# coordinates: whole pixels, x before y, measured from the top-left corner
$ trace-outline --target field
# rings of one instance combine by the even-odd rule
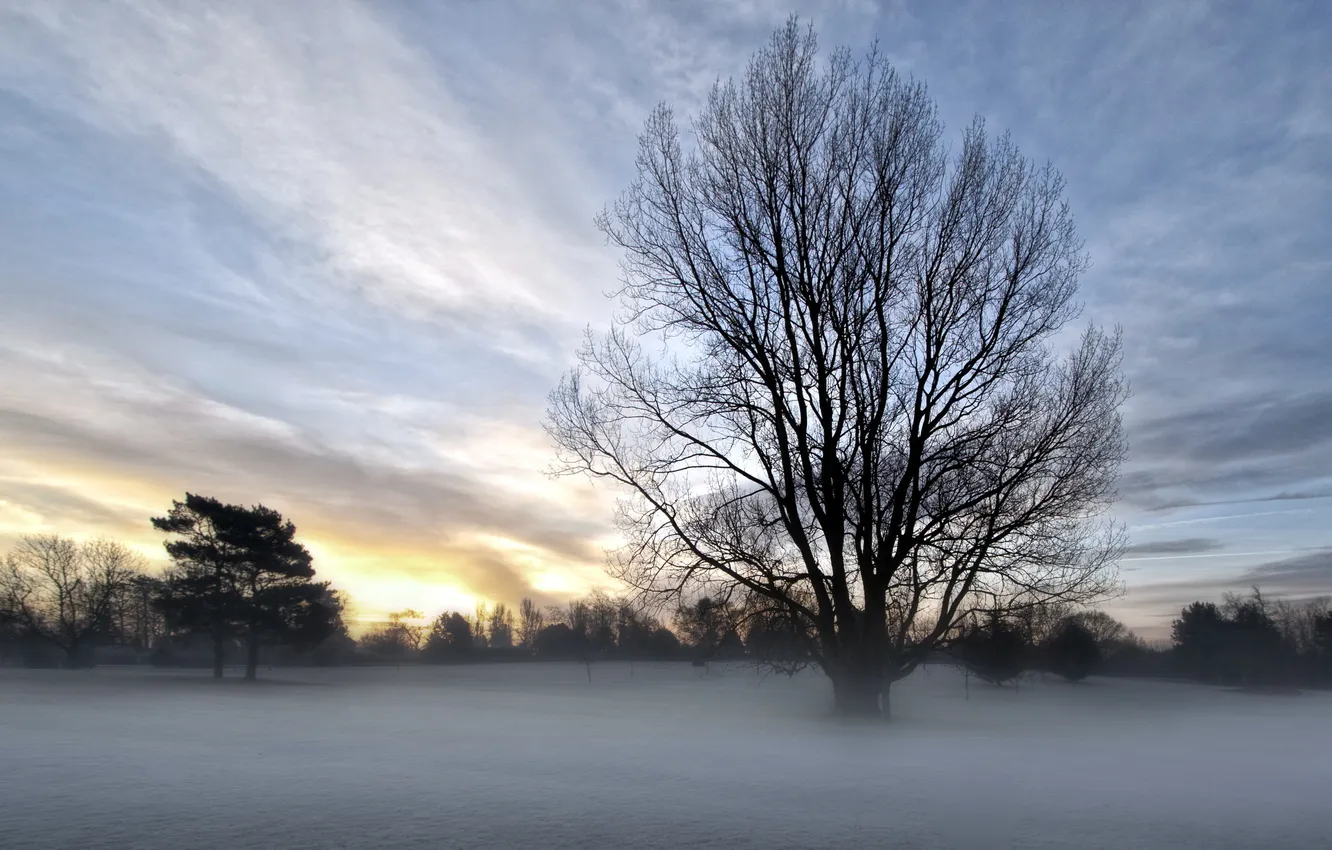
[[[1257,695],[1182,684],[1096,679],[1076,685],[1033,678],[1017,689],[965,684],[951,668],[920,671],[895,688],[891,723],[845,723],[830,717],[828,687],[818,675],[760,678],[750,666],[713,667],[708,675],[687,665],[597,665],[589,682],[581,665],[516,664],[457,667],[263,670],[261,682],[211,681],[204,672],[105,667],[90,671],[0,670],[0,845],[9,850],[120,848],[632,848],[1278,848],[1332,847],[1332,694]]]

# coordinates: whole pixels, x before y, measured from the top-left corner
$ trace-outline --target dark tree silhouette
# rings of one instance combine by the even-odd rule
[[[690,604],[681,605],[676,614],[676,622],[680,637],[692,648],[698,659],[704,661],[733,659],[743,655],[744,645],[737,632],[738,613],[728,600],[723,600],[703,597]]]
[[[1184,672],[1191,677],[1210,682],[1220,681],[1223,677],[1223,659],[1225,647],[1227,623],[1218,606],[1213,603],[1195,602],[1182,609],[1180,617],[1172,623],[1172,637],[1176,655]]]
[[[315,576],[310,554],[295,538],[295,526],[276,511],[260,505],[249,508],[187,493],[184,501],[175,501],[169,515],[152,519],[154,527],[171,536],[164,544],[175,566],[158,602],[169,623],[188,631],[207,631],[214,646],[214,677],[222,678],[226,645],[232,638],[243,637],[247,645],[245,678],[256,678],[260,645],[267,640],[315,645],[336,629],[335,612],[328,609],[328,584],[310,581]]]
[[[519,612],[518,640],[520,645],[533,650],[536,636],[545,625],[545,614],[535,602],[529,598],[523,598],[520,603]]]
[[[1172,636],[1180,672],[1191,678],[1218,684],[1256,686],[1290,683],[1298,667],[1296,650],[1283,636],[1262,595],[1256,589],[1249,599],[1228,594],[1222,606],[1197,601],[1181,611],[1181,615],[1172,625]]]
[[[443,663],[462,660],[472,655],[475,647],[471,624],[466,617],[457,612],[447,612],[439,615],[432,623],[425,640],[422,652],[425,660],[434,663]]]
[[[1312,654],[1315,659],[1315,664],[1319,683],[1326,685],[1332,685],[1332,610],[1328,610],[1326,614],[1315,617],[1313,625],[1313,643]]]
[[[551,395],[546,427],[560,449],[559,470],[615,480],[631,493],[618,516],[629,542],[614,561],[614,573],[642,593],[693,597],[742,591],[763,596],[814,631],[816,661],[832,681],[837,707],[846,713],[878,713],[889,689],[952,635],[969,610],[1005,605],[1014,596],[1084,602],[1112,590],[1120,535],[1099,518],[1110,503],[1124,449],[1118,408],[1125,395],[1118,339],[1089,328],[1066,360],[1052,354],[1057,336],[1077,314],[1077,279],[1086,262],[1056,172],[1025,160],[1007,136],[991,138],[977,120],[951,148],[923,85],[900,76],[874,51],[858,63],[842,50],[820,65],[814,35],[791,20],[756,54],[742,79],[718,84],[692,126],[687,151],[668,106],[653,112],[640,139],[636,179],[599,225],[623,254],[622,323],[603,336],[589,335],[576,368]],[[640,336],[680,341],[670,359],[655,359]]]
[[[961,635],[954,643],[953,652],[970,673],[989,683],[1002,685],[1021,676],[1028,662],[1029,648],[1020,625],[994,612],[990,612],[983,619],[977,618],[965,626]]]
[[[55,535],[33,535],[21,537],[0,566],[0,617],[19,638],[41,641],[64,652],[64,665],[71,668],[91,665],[94,644],[115,635],[117,605],[134,580],[143,576],[144,560],[122,544],[107,540],[96,540],[81,544]]]
[[[427,629],[415,622],[423,618],[422,613],[413,609],[404,610],[390,613],[386,622],[378,623],[366,632],[362,637],[360,643],[363,648],[382,656],[400,658],[422,649],[423,643],[427,636]],[[470,640],[471,626],[469,622],[467,632]]]
[[[154,642],[165,635],[166,626],[164,618],[154,602],[162,593],[163,581],[160,577],[147,575],[135,575],[128,581],[117,596],[114,606],[113,621],[117,641],[138,651],[146,651],[153,647]]]
[[[579,632],[566,623],[555,623],[544,627],[538,632],[534,640],[535,650],[539,656],[555,658],[577,658],[586,653],[586,633]]]
[[[1131,639],[1131,634],[1125,625],[1104,612],[1095,610],[1088,610],[1074,613],[1068,617],[1090,632],[1103,651],[1119,646]]]
[[[1077,618],[1070,617],[1063,621],[1045,645],[1045,655],[1050,672],[1070,681],[1080,681],[1095,671],[1102,659],[1101,648],[1096,635]]]
[[[489,645],[495,648],[506,649],[513,647],[514,635],[514,625],[512,613],[504,603],[496,603],[489,615],[488,625]]]
[[[772,605],[764,598],[755,596],[747,604],[742,618],[746,626],[744,641],[746,651],[756,664],[771,671],[793,676],[809,665],[815,636],[802,619],[792,617],[788,611]]]
[[[256,679],[261,642],[266,641],[290,643],[307,646],[315,645],[334,631],[331,613],[324,606],[328,585],[311,581],[315,574],[310,553],[295,539],[296,527],[276,511],[260,505],[251,508],[242,515],[247,523],[242,529],[244,558],[240,560],[237,574],[238,604],[236,612],[244,628],[247,646],[245,679]]]

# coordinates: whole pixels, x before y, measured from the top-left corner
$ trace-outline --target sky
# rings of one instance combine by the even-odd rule
[[[372,2],[313,0],[203,2],[0,0],[0,549],[27,532],[116,537],[160,560],[161,543],[147,522],[187,491],[278,508],[296,522],[323,576],[349,591],[363,617],[408,606],[429,611],[530,596],[547,603],[611,583],[602,570],[615,493],[582,480],[549,478],[553,449],[540,427],[547,394],[570,364],[583,329],[610,321],[618,258],[591,221],[629,183],[641,123],[661,100],[692,114],[716,79],[732,76],[791,12],[815,24],[824,47],[879,48],[901,70],[925,81],[955,135],[976,115],[1011,134],[1027,156],[1059,167],[1093,265],[1081,281],[1086,320],[1122,329],[1133,396],[1124,409],[1130,451],[1115,511],[1132,538],[1121,568],[1127,591],[1109,609],[1148,636],[1161,636],[1181,604],[1258,584],[1268,594],[1292,598],[1332,592],[1332,50],[1332,6],[1317,1],[1264,4],[1182,2],[1050,3],[683,0]]]

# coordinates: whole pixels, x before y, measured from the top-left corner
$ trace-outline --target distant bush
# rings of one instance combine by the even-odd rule
[[[1020,626],[998,615],[990,615],[985,620],[969,623],[962,635],[954,644],[954,654],[968,670],[982,680],[995,684],[1002,685],[1019,677],[1025,671],[1029,657],[1029,649]]]
[[[1049,671],[1069,681],[1080,681],[1096,670],[1102,659],[1100,645],[1092,631],[1076,619],[1066,618],[1056,629],[1046,646],[1046,659]]]

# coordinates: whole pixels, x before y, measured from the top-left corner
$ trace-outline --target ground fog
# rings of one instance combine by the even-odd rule
[[[643,847],[658,848],[1169,848],[1332,847],[1332,694],[1262,695],[1183,684],[1100,679],[1077,684],[1029,679],[1018,688],[969,685],[951,667],[922,670],[894,688],[891,723],[843,722],[831,717],[829,688],[819,675],[761,678],[752,667],[602,664],[591,669],[561,663],[463,666],[262,671],[261,682],[216,681],[192,671],[103,668],[89,671],[0,670],[0,846],[7,848],[245,848]]]

